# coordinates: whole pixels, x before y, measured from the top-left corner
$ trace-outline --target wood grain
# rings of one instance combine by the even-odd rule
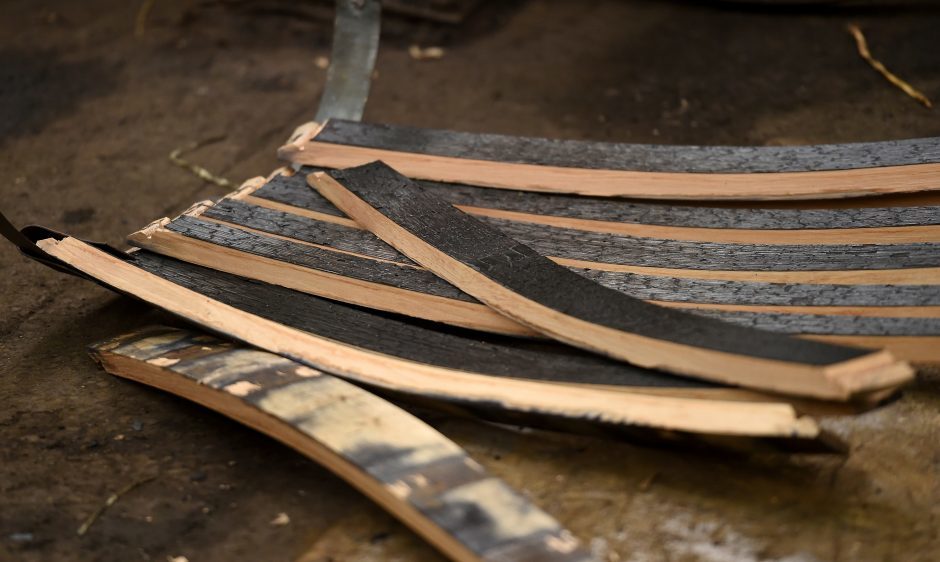
[[[911,368],[885,352],[868,353],[857,349],[823,345],[736,326],[653,305],[597,285],[561,267],[519,243],[423,191],[411,181],[380,162],[358,168],[315,175],[310,178],[322,195],[359,223],[414,260],[501,313],[564,342],[637,364],[749,387],[815,397],[845,398],[854,393],[894,385],[911,377]]]
[[[406,266],[333,251],[326,247],[306,245],[188,216],[182,216],[156,229],[148,228],[129,236],[128,242],[142,248],[196,264],[320,296],[377,309],[472,329],[514,335],[535,336],[536,332],[501,315],[423,268]],[[729,322],[786,333],[877,335],[940,335],[940,307],[840,307],[713,305],[674,303],[658,301],[659,305],[680,307],[700,315],[717,317]]]
[[[669,283],[679,283],[683,288],[650,298],[681,301],[768,304],[785,304],[789,302],[811,305],[810,299],[820,298],[820,305],[844,304],[848,306],[881,305],[895,306],[940,303],[940,268],[827,271],[752,271],[705,269],[683,269],[607,263],[554,256],[554,260],[602,283],[618,289],[638,286],[637,281],[648,281],[662,290]],[[304,215],[301,208],[283,207],[279,210],[253,204],[248,201],[223,200],[216,205],[206,208],[202,216],[266,233],[334,249],[402,264],[415,263],[370,233],[363,231],[347,219],[341,223],[324,221],[322,217]],[[604,253],[604,237],[600,237],[595,243]],[[725,290],[718,289],[720,281],[725,281]],[[859,285],[858,289],[839,285]],[[695,291],[697,285],[708,288]]]
[[[500,213],[521,220],[606,232],[615,232],[649,237],[718,242],[742,242],[784,244],[799,243],[873,243],[937,241],[936,227],[940,226],[940,205],[927,206],[905,205],[866,208],[782,209],[743,207],[735,208],[603,198],[494,189],[465,185],[415,180],[422,188],[472,214]],[[304,188],[306,175],[322,169],[306,166],[296,173],[274,175],[266,184],[251,192],[253,197],[341,217],[341,212],[318,194]]]
[[[588,169],[657,172],[724,173],[768,173],[858,169],[901,166],[929,163],[940,163],[940,138],[909,139],[877,142],[797,146],[696,146],[636,144],[566,140],[461,132],[330,119],[314,136],[320,142],[460,158]]]
[[[573,562],[593,559],[569,530],[499,479],[492,476],[457,445],[414,416],[348,382],[271,353],[236,346],[206,336],[167,329],[153,328],[93,346],[90,353],[108,373],[153,386],[210,408],[282,442],[332,471],[391,513],[455,561],[507,561],[524,559]]]
[[[810,419],[796,416],[792,405],[667,397],[626,392],[611,392],[582,385],[574,386],[490,376],[427,364],[350,345],[333,339],[353,329],[348,317],[318,315],[310,309],[318,304],[334,311],[337,304],[282,288],[251,281],[140,251],[129,258],[119,257],[72,238],[38,240],[37,246],[66,265],[113,289],[134,296],[213,331],[370,387],[459,406],[479,406],[519,417],[566,421],[576,428],[583,424],[617,427],[641,432],[651,431],[657,436],[680,439],[704,435],[723,443],[740,439],[783,450],[830,451],[837,444]],[[371,341],[391,334],[371,325],[364,335]],[[335,329],[323,336],[312,331],[319,322],[326,322]],[[445,358],[460,355],[460,349],[439,350]],[[369,314],[370,322],[380,322],[380,318]]]
[[[816,271],[865,270],[940,267],[940,243],[805,245],[792,245],[717,243],[638,237],[605,232],[585,231],[542,224],[534,224],[479,215],[480,220],[546,256],[597,263],[692,270],[747,271]],[[368,248],[372,256],[410,263],[365,233],[355,232],[343,225],[285,213],[235,200],[225,200],[205,212],[206,216],[293,238],[353,251],[357,248]]]
[[[730,200],[782,200],[825,199],[919,192],[940,189],[940,163],[934,162],[937,141],[930,140],[928,149],[921,154],[919,147],[906,151],[900,165],[884,165],[884,155],[874,151],[872,158],[879,163],[878,167],[855,167],[843,164],[842,169],[833,169],[834,165],[813,171],[788,171],[785,166],[775,165],[779,171],[760,173],[744,172],[743,159],[732,159],[728,171],[690,172],[684,167],[679,171],[639,171],[628,165],[621,169],[587,169],[586,162],[601,165],[602,158],[595,152],[587,150],[578,167],[559,166],[544,156],[538,156],[539,162],[515,161],[479,159],[467,151],[459,157],[433,154],[433,131],[416,143],[421,152],[404,151],[406,135],[389,135],[390,140],[384,149],[329,142],[330,123],[311,138],[305,136],[279,149],[279,157],[293,163],[334,168],[349,168],[380,160],[412,178],[516,190],[612,197],[629,197],[645,199]],[[519,138],[510,138],[505,145],[524,144]],[[772,156],[769,161],[780,162],[780,156]],[[558,154],[564,154],[571,147],[563,147]],[[809,155],[800,155],[797,159],[806,160]]]

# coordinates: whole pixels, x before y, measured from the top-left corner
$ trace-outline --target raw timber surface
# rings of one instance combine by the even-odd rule
[[[369,121],[507,134],[621,142],[744,145],[843,143],[940,135],[940,119],[888,85],[859,58],[843,25],[859,22],[876,57],[937,101],[940,96],[940,64],[935,43],[940,13],[926,2],[880,3],[880,10],[759,12],[703,3],[542,0],[523,3],[491,2],[465,31],[406,28],[389,21],[366,117]],[[185,555],[192,562],[239,559],[383,561],[393,559],[440,561],[438,553],[339,480],[276,443],[184,401],[101,374],[83,351],[88,344],[166,318],[82,280],[67,277],[27,260],[3,242],[0,246],[0,402],[0,559],[32,561],[87,559],[124,562]],[[157,1],[142,37],[133,37],[138,2],[11,0],[0,5],[0,57],[11,72],[0,92],[2,101],[0,180],[3,210],[20,225],[34,221],[119,245],[126,234],[159,216],[175,216],[194,201],[230,192],[204,183],[165,160],[168,152],[191,141],[227,132],[229,143],[204,147],[187,157],[235,182],[276,168],[273,151],[301,121],[309,120],[324,74],[311,65],[316,56],[329,56],[329,23],[173,0]],[[940,488],[935,478],[940,372],[924,373],[902,398],[881,411],[826,423],[853,444],[849,459],[755,459],[652,450],[606,441],[517,432],[437,415],[431,421],[494,473],[529,495],[608,560],[662,562],[680,560],[928,561],[939,548]],[[75,529],[113,493],[152,473],[160,476],[118,499],[81,538]],[[411,42],[445,45],[444,59],[415,62],[406,51]],[[291,520],[286,526],[269,524],[283,511]]]

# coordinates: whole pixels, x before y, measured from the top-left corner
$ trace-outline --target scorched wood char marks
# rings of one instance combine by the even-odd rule
[[[550,516],[500,480],[492,476],[456,444],[409,413],[345,381],[274,354],[237,346],[206,336],[157,326],[91,347],[91,354],[108,373],[149,385],[202,404],[286,444],[324,466],[381,505],[456,562],[535,560],[566,562],[587,562],[593,559],[574,536]]]
[[[357,222],[412,259],[503,314],[561,341],[641,365],[750,387],[793,394],[844,399],[861,390],[891,385],[911,377],[911,369],[884,351],[872,352],[791,338],[757,330],[752,330],[652,305],[598,285],[554,263],[525,246],[429,194],[381,162],[357,168],[309,176],[320,193]]]
[[[322,128],[310,124],[278,151],[280,157],[296,164],[343,168],[381,160],[413,178],[527,191],[663,199],[728,200],[781,200],[826,199],[940,190],[940,142],[936,138],[866,144],[801,147],[661,147],[566,141],[461,133],[394,126],[328,121]]]

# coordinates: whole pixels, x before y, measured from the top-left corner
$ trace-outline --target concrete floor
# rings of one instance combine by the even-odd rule
[[[867,32],[873,51],[891,68],[940,102],[940,6],[933,2],[880,3],[847,10],[769,12],[708,3],[595,0],[533,0],[526,2],[495,1],[459,30],[390,20],[366,119],[480,131],[643,142],[779,144],[852,141],[940,135],[940,111],[928,111],[885,83],[858,58],[844,24],[857,20]],[[162,318],[146,307],[34,264],[0,243],[0,560],[156,560],[185,555],[192,562],[231,560],[437,560],[439,555],[345,484],[299,455],[230,421],[155,390],[110,378],[98,371],[82,350],[89,343]],[[225,133],[228,141],[201,149],[192,158],[236,181],[268,172],[277,165],[273,151],[295,125],[311,117],[324,75],[312,62],[328,52],[329,25],[308,17],[296,3],[157,1],[143,37],[132,34],[138,2],[5,0],[0,6],[0,205],[15,221],[40,223],[84,237],[120,244],[124,235],[151,221],[223,192],[167,162],[167,153],[186,143]],[[900,401],[862,417],[826,422],[853,445],[848,460],[684,454],[556,435],[524,434],[439,416],[432,421],[494,472],[530,495],[608,560],[659,561],[940,560],[940,375],[922,376]],[[149,476],[156,476],[119,500],[80,538],[75,530],[111,493]],[[444,60],[416,62],[406,55],[411,42],[447,46]],[[269,524],[282,511],[291,517],[286,527]]]

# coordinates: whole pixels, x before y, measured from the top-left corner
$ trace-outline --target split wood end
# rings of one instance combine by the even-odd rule
[[[139,246],[138,242],[143,240],[150,239],[157,230],[161,229],[171,222],[171,218],[166,217],[155,220],[143,228],[128,235],[126,238],[127,242]]]
[[[132,233],[126,237],[127,242],[138,245],[138,242],[151,238],[157,231],[162,229],[175,219],[166,217],[155,220],[139,230]],[[194,204],[180,214],[176,218],[187,216],[190,217],[199,217],[208,209],[215,205],[214,201],[205,200]]]
[[[240,200],[245,198],[264,186],[271,178],[279,173],[283,168],[276,170],[268,177],[260,176],[250,178],[241,184],[237,190],[225,195],[220,199],[229,199]]]
[[[286,156],[296,152],[305,150],[305,145],[319,133],[329,120],[322,123],[323,124],[312,121],[303,124],[297,127],[293,132],[286,143],[278,149],[278,156],[285,159],[290,159]]]
[[[879,350],[864,356],[826,367],[825,376],[835,385],[843,390],[847,398],[886,389],[896,389],[911,382],[914,378],[916,372],[908,362],[897,359],[889,350]]]
[[[186,216],[197,217],[201,215],[208,209],[215,205],[215,202],[210,200],[206,200],[199,202],[195,203],[177,216]]]

